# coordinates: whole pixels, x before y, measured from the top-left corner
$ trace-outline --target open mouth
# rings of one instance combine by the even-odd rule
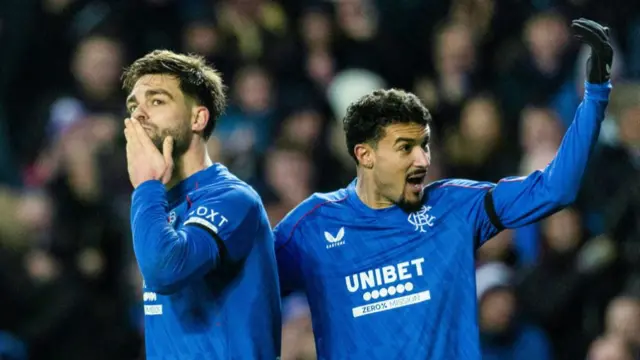
[[[424,170],[419,172],[415,172],[407,176],[406,180],[408,184],[412,187],[417,190],[421,190],[425,180],[427,174]]]

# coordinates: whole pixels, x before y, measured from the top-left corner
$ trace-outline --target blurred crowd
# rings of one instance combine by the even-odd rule
[[[344,187],[355,175],[354,165],[347,152],[340,122],[348,103],[376,88],[397,87],[417,93],[434,117],[431,180],[452,177],[496,181],[505,176],[527,174],[551,161],[582,97],[587,50],[573,41],[568,24],[572,18],[587,17],[610,26],[615,43],[614,90],[599,141],[576,204],[537,224],[502,233],[477,251],[477,289],[482,350],[485,359],[556,359],[631,360],[640,358],[640,2],[626,0],[6,0],[0,2],[0,359],[143,359],[143,321],[140,279],[132,253],[128,219],[130,193],[123,144],[124,97],[119,78],[123,67],[151,50],[162,48],[203,55],[223,73],[231,101],[209,144],[210,154],[260,191],[273,225],[311,193]],[[315,360],[313,334],[306,299],[299,293],[283,299],[283,360]]]

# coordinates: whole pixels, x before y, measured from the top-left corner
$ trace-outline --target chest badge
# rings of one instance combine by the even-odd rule
[[[425,227],[433,227],[436,217],[428,214],[429,210],[431,210],[431,206],[423,206],[419,211],[412,213],[408,217],[408,222],[414,226],[416,231],[422,232],[426,232]]]

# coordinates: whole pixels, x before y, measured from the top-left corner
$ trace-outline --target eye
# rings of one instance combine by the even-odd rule
[[[153,99],[152,101],[152,105],[156,106],[164,104],[164,101],[163,101],[159,99]]]
[[[137,106],[136,105],[132,105],[127,108],[129,109],[127,109],[130,114],[134,112],[135,111]]]
[[[412,146],[408,144],[405,144],[400,147],[400,149],[401,151],[406,152],[411,152],[412,148]]]

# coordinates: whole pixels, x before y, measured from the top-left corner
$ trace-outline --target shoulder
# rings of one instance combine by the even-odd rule
[[[274,231],[282,235],[290,236],[291,233],[299,226],[305,222],[316,217],[323,212],[323,210],[329,208],[333,210],[342,206],[344,201],[347,197],[347,193],[346,189],[341,189],[336,191],[327,193],[315,193],[306,199],[287,214],[281,222],[275,227]]]
[[[315,193],[306,199],[287,214],[279,225],[283,225],[294,224],[304,220],[307,220],[317,215],[324,208],[332,208],[339,207],[346,198],[348,193],[343,189],[328,193]]]
[[[430,198],[435,198],[445,196],[449,198],[453,198],[466,199],[482,194],[495,187],[495,183],[478,181],[466,179],[444,179],[429,184],[425,189],[425,194]]]
[[[234,177],[226,178],[219,178],[216,182],[200,186],[195,190],[189,193],[187,197],[188,201],[192,204],[209,204],[213,203],[218,204],[226,208],[231,208],[239,210],[249,208],[259,208],[262,203],[259,194],[248,184]]]

